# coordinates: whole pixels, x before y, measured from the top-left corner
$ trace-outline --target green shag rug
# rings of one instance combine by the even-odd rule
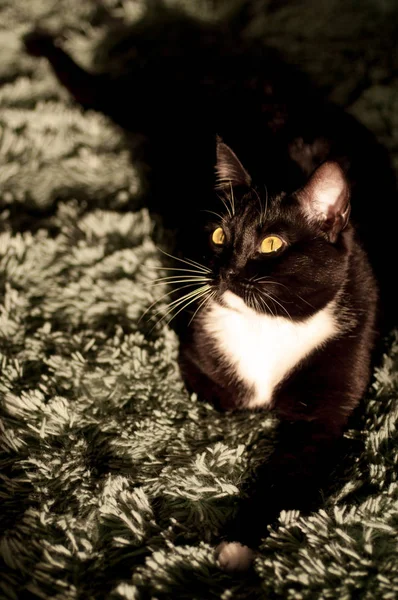
[[[212,554],[218,531],[236,507],[242,485],[272,448],[275,423],[271,415],[259,413],[220,414],[209,404],[186,393],[177,366],[178,339],[164,321],[157,325],[140,316],[165,291],[148,285],[161,262],[152,237],[153,224],[146,210],[140,207],[140,182],[122,133],[100,114],[82,113],[56,81],[45,61],[25,57],[19,39],[37,23],[64,31],[66,48],[83,64],[90,65],[93,48],[102,35],[101,6],[127,21],[138,18],[145,5],[135,0],[1,0],[0,5],[0,407],[0,600],[49,599],[155,599],[314,598],[392,600],[398,597],[398,433],[398,338],[391,334],[382,367],[376,371],[370,389],[347,434],[348,452],[336,475],[335,490],[319,511],[307,517],[295,512],[281,513],[278,525],[268,530],[252,574],[233,577],[220,571]],[[327,89],[329,95],[368,125],[387,146],[398,168],[398,88],[397,71],[398,7],[395,0],[303,0],[274,2],[257,2],[258,17],[252,26]],[[185,7],[209,19],[212,13],[209,1],[190,0]]]

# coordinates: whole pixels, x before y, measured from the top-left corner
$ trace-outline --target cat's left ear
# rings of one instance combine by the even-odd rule
[[[223,142],[221,138],[217,135],[216,146],[216,165],[215,169],[216,173],[216,188],[221,188],[232,185],[234,186],[241,185],[250,187],[251,183],[251,178],[236,155],[230,147]]]
[[[298,191],[296,195],[307,217],[313,222],[318,222],[330,241],[333,243],[337,240],[339,234],[346,226],[348,222],[350,214],[350,192],[349,185],[342,169],[336,162],[325,162],[314,172],[304,187]]]

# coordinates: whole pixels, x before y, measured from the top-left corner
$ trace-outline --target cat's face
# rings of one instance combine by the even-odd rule
[[[218,206],[214,209],[218,216],[210,213],[208,222],[204,225],[202,262],[210,271],[211,286],[216,300],[222,302],[224,293],[229,290],[244,300],[245,304],[256,311],[296,319],[308,316],[324,307],[335,295],[340,288],[346,274],[349,236],[342,233],[349,218],[349,196],[347,183],[339,166],[334,163],[326,163],[317,169],[305,187],[292,196],[283,195],[268,197],[265,189],[255,189],[248,175],[234,154],[226,145],[219,142],[217,171],[219,178],[219,185],[216,191]]]

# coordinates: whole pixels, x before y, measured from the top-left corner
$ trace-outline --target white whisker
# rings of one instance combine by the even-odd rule
[[[232,218],[232,214],[229,207],[224,199],[218,194],[217,195],[218,197],[223,204],[230,218]]]
[[[146,285],[151,286],[172,284],[179,283],[184,283],[191,282],[195,283],[208,282],[212,280],[206,277],[192,276],[185,276],[181,275],[181,276],[161,278],[154,280],[155,281],[146,282]]]
[[[270,294],[266,292],[263,291],[267,297],[268,298],[275,304],[279,305],[282,310],[286,313],[289,319],[293,321],[293,320],[290,314],[284,306]]]
[[[188,326],[190,325],[201,308],[209,302],[214,298],[217,292],[215,291],[213,291],[210,295],[201,302],[191,318],[188,324]]]
[[[157,269],[165,271],[180,271],[190,273],[195,273],[199,275],[202,275],[201,271],[191,269],[181,268],[161,266],[150,266],[146,268],[153,269]]]
[[[267,276],[263,276],[265,277],[253,278],[249,279],[254,283],[260,283],[264,281],[266,281],[271,285],[278,285],[287,289],[290,293],[294,295],[298,298],[303,302],[312,308],[315,309],[315,307],[305,299],[295,292],[294,292],[289,288],[285,285],[279,282],[273,281]]]
[[[185,299],[189,298],[202,291],[209,289],[211,287],[207,284],[195,289],[190,292],[189,292],[180,298],[178,298],[169,303],[168,306],[173,308],[184,302]]]
[[[231,196],[230,201],[232,213],[232,215],[235,215],[235,202],[233,188],[231,180],[230,182],[230,188]]]
[[[253,188],[252,190],[255,194],[257,197],[260,207],[260,225],[262,225],[264,221],[264,210],[262,204],[261,198],[256,189]]]
[[[311,308],[315,310],[315,307],[309,302],[303,298],[298,294],[295,292],[294,291],[294,295],[297,296],[300,300],[306,304]]]
[[[268,189],[265,183],[264,186],[266,195],[265,204],[265,208],[264,212],[263,221],[261,222],[265,222],[268,209],[268,199],[269,201]]]
[[[203,210],[200,212],[204,212],[215,215],[217,217],[223,222],[225,219],[225,217],[214,211],[208,210]]]
[[[268,304],[262,296],[259,297],[259,298],[261,301],[267,312],[268,310],[274,318],[275,317],[277,316],[276,314]]]
[[[164,294],[158,298],[152,303],[150,305],[139,318],[138,322],[140,322],[145,315],[149,312],[151,308],[161,301],[164,298],[183,289],[197,285],[197,281],[192,283],[187,284],[168,291]],[[155,316],[161,312],[160,310]]]
[[[285,285],[281,283],[275,281],[269,280],[271,279],[267,276],[263,277],[261,277],[251,280],[255,283],[259,283],[265,281],[269,284],[272,285],[277,285],[281,286],[285,288],[290,292],[290,289]]]
[[[173,305],[161,318],[158,322],[159,323],[171,313],[175,309],[183,305],[167,322],[168,324],[183,310],[193,302],[201,298],[209,292],[209,286],[205,286],[207,289],[199,288],[195,294],[184,296],[180,301],[171,303]]]
[[[203,271],[205,273],[210,273],[211,271],[210,269],[191,259],[187,259],[187,258],[183,259],[172,255],[166,252],[159,248],[157,248],[158,250],[167,256],[173,259],[184,263],[189,265],[190,267],[194,266],[198,269]]]

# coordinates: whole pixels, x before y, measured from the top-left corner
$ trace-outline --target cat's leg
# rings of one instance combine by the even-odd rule
[[[261,540],[266,534],[266,525],[276,522],[281,510],[293,509],[308,512],[317,508],[323,501],[322,490],[326,485],[334,463],[337,459],[338,444],[339,436],[336,431],[328,431],[328,423],[289,422],[281,423],[277,448],[268,462],[262,466],[256,474],[255,490],[242,502],[234,519],[226,527],[223,542],[217,546],[216,555],[222,568],[227,571],[241,571],[249,568]]]
[[[227,411],[244,408],[248,392],[248,388],[242,383],[238,381],[231,383],[230,375],[222,372],[219,368],[215,370],[211,368],[216,360],[209,349],[202,348],[202,355],[200,360],[196,354],[196,348],[186,341],[183,336],[189,331],[185,323],[184,329],[176,330],[180,338],[180,343],[179,366],[186,387],[189,392],[194,392],[202,399],[212,404],[218,411]],[[207,356],[203,355],[207,352]]]
[[[274,399],[276,412],[281,420],[276,447],[272,456],[256,473],[255,488],[241,504],[234,520],[226,525],[224,541],[236,542],[255,550],[267,533],[267,525],[274,524],[282,510],[299,510],[307,514],[324,504],[324,493],[330,487],[332,470],[338,465],[343,442],[343,433],[349,417],[366,391],[370,375],[370,359],[371,345],[366,338],[365,326],[360,334],[337,338],[322,348],[281,386]],[[248,548],[236,553],[234,561],[226,559],[227,547],[219,545],[216,551],[220,564],[224,563],[226,569],[237,570],[247,564]]]
[[[57,45],[53,36],[47,32],[42,30],[35,30],[25,35],[23,39],[26,50],[31,56],[47,58],[55,74],[60,82],[71,94],[77,102],[87,109],[94,109],[104,111],[104,103],[108,94],[105,77],[87,72],[74,61],[61,47]]]

